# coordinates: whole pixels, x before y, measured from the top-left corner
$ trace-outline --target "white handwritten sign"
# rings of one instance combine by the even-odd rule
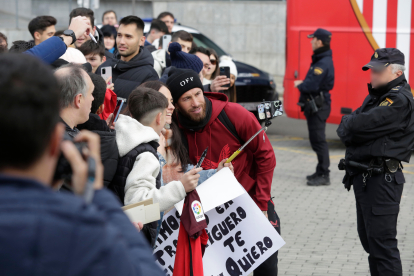
[[[247,193],[245,193],[238,197],[205,213],[208,224],[207,232],[209,236],[209,241],[203,259],[204,275],[221,276],[236,276],[247,275],[285,244],[284,240],[280,236]],[[172,275],[174,264],[179,227],[180,223],[178,210],[174,209],[164,216],[159,235],[154,252],[157,262],[163,269],[167,275]]]

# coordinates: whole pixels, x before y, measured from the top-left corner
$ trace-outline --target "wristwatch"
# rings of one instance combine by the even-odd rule
[[[72,41],[71,45],[77,40],[75,34],[72,30],[65,30],[63,33],[63,35],[67,36],[71,36],[72,37]]]

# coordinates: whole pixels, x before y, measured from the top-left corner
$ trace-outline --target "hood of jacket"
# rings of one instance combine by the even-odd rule
[[[228,103],[228,98],[224,93],[220,93],[204,92],[204,95],[211,101],[212,105],[212,114],[210,120],[207,124],[206,127],[211,125],[217,118],[220,113]]]
[[[119,115],[119,117],[115,125],[116,135],[116,141],[118,148],[120,157],[126,156],[125,155],[140,144],[147,143],[152,141],[159,142],[159,135],[155,132],[153,128],[142,125],[141,123],[131,117],[123,115]]]
[[[130,69],[148,65],[153,66],[154,64],[154,59],[149,50],[142,46],[140,48],[140,52],[128,62],[122,61],[119,54],[114,58],[111,58],[110,62],[110,66],[113,68],[122,72],[130,70]]]

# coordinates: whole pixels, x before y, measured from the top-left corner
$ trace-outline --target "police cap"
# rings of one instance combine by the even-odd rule
[[[404,54],[399,50],[395,48],[380,48],[375,51],[371,58],[370,62],[363,66],[361,69],[365,71],[369,69],[374,69],[377,71],[381,71],[387,67],[391,64],[398,64],[403,65],[405,64],[404,59]]]
[[[312,34],[308,35],[308,38],[313,38],[315,37],[323,42],[330,42],[331,40],[332,33],[327,30],[320,28],[319,28]]]

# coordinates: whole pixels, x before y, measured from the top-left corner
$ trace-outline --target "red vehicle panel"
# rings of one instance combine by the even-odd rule
[[[411,28],[414,24],[411,14],[413,9],[412,0],[381,0],[377,1],[369,0],[314,0],[310,1],[298,0],[288,0],[287,5],[286,56],[286,70],[284,80],[284,110],[289,118],[305,119],[297,104],[299,97],[299,91],[293,85],[294,80],[305,78],[311,62],[312,48],[307,35],[312,33],[318,28],[323,28],[332,32],[331,48],[333,53],[333,61],[335,69],[335,83],[331,95],[332,103],[330,116],[327,122],[339,124],[345,108],[353,111],[361,105],[368,92],[366,87],[369,80],[369,71],[365,72],[361,69],[370,59],[374,49],[386,47],[398,47],[405,55],[407,69],[405,73],[408,80],[414,80],[414,74],[409,74],[409,66],[414,56],[409,54],[414,48],[414,37]]]

